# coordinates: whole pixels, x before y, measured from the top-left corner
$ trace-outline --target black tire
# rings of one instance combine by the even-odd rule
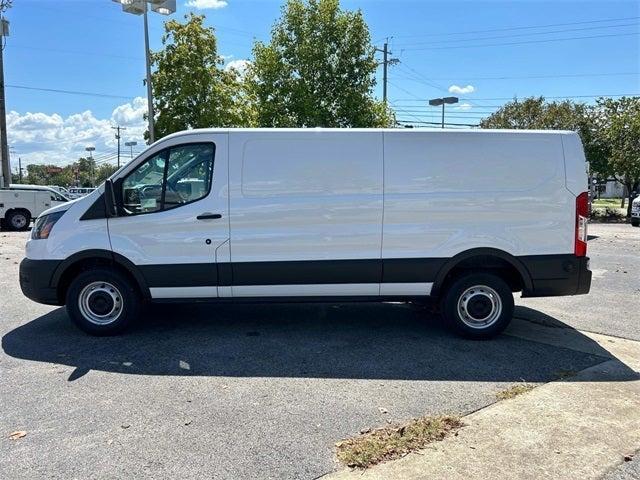
[[[66,296],[66,306],[68,314],[73,323],[86,333],[97,336],[115,335],[121,333],[135,321],[139,315],[141,299],[135,287],[128,278],[117,271],[109,268],[100,267],[81,272],[70,284]],[[89,316],[94,315],[94,320]]]
[[[514,305],[513,295],[507,283],[498,276],[487,273],[471,273],[459,277],[452,282],[447,289],[442,300],[442,311],[446,325],[457,334],[471,339],[487,339],[495,337],[507,327],[513,317]],[[460,312],[466,313],[464,319]]]
[[[638,219],[632,219],[631,221],[631,225],[634,227],[640,227],[640,220]]]
[[[28,229],[31,220],[29,212],[25,210],[13,210],[7,215],[5,224],[8,229],[14,231],[23,231]]]

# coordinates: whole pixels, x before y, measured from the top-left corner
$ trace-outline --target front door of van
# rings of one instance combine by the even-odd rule
[[[169,139],[155,146],[136,165],[126,169],[114,184],[115,193],[120,199],[118,216],[108,220],[109,235],[113,251],[123,256],[136,265],[145,279],[153,298],[182,298],[217,297],[219,280],[216,258],[228,249],[229,229],[228,206],[228,161],[227,134],[213,134],[199,133]]]

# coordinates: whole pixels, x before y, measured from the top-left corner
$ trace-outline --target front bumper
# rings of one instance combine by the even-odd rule
[[[574,295],[588,294],[590,289],[592,273],[589,269],[589,258],[572,255],[547,255],[549,256],[520,257],[529,271],[533,285],[531,289],[525,289],[522,294],[523,297],[532,297]]]
[[[26,258],[20,263],[19,274],[20,286],[24,295],[34,301],[40,303],[52,305],[63,305],[58,297],[57,290],[51,283],[52,278],[55,271],[62,261],[56,260],[34,260]]]

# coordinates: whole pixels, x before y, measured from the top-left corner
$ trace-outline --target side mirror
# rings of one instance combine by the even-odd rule
[[[105,182],[104,191],[104,195],[105,209],[107,217],[117,217],[117,207],[113,184],[111,180],[107,179]]]

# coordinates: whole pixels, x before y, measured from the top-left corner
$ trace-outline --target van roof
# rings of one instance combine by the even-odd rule
[[[160,140],[191,134],[214,133],[245,133],[254,132],[267,133],[271,132],[276,133],[290,133],[303,132],[308,133],[312,131],[320,132],[341,133],[354,132],[361,133],[380,132],[398,134],[428,133],[437,134],[450,134],[454,133],[459,135],[498,134],[515,134],[522,135],[526,134],[543,135],[576,135],[576,132],[569,130],[529,130],[507,129],[450,129],[428,128],[205,128],[201,129],[186,130],[173,133]]]

